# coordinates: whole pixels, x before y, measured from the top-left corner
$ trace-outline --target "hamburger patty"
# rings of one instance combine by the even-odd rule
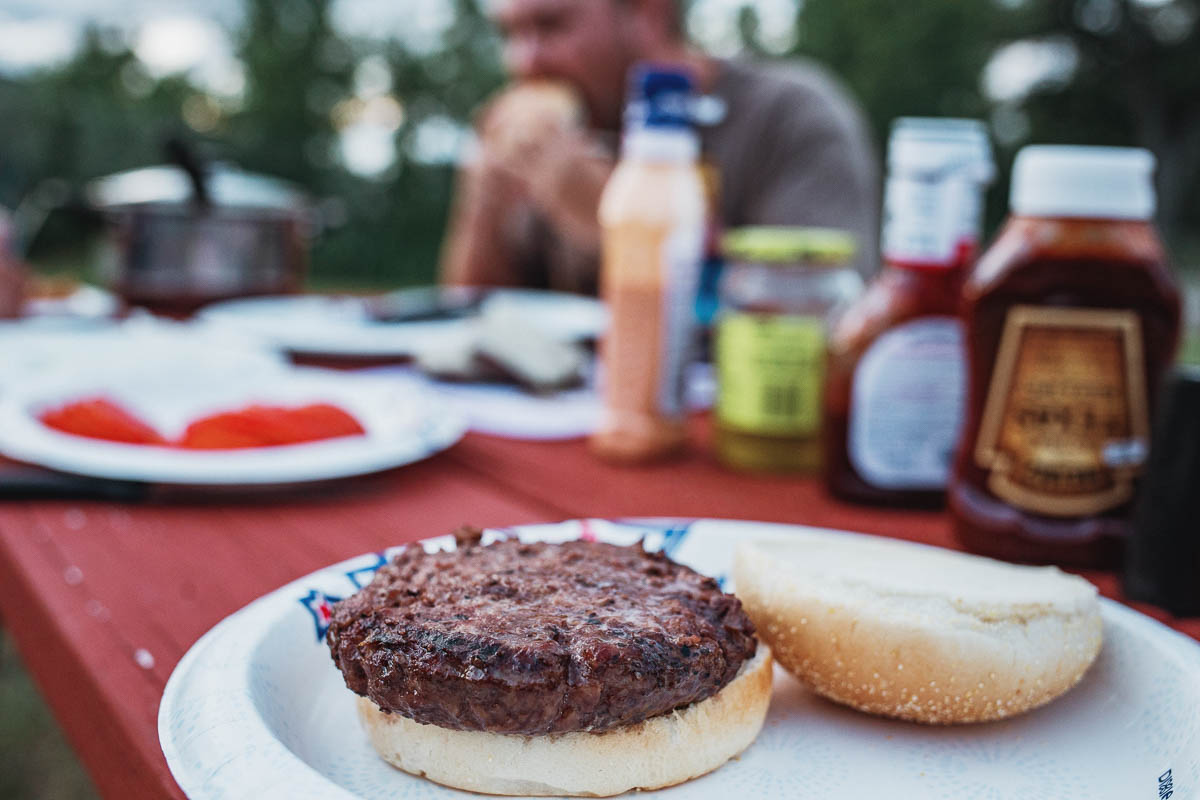
[[[721,592],[716,582],[657,553],[596,542],[524,543],[511,539],[480,547],[477,531],[468,531],[456,552],[426,553],[420,546],[408,547],[364,589],[336,605],[326,640],[349,688],[375,702],[382,709],[425,723],[453,729],[527,735],[575,731],[602,731],[637,722],[710,697],[731,681],[756,648],[753,626],[735,597]]]

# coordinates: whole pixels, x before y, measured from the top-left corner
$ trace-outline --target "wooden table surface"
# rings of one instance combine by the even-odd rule
[[[810,479],[744,476],[720,469],[702,449],[682,462],[653,467],[621,470],[593,460],[582,442],[518,442],[472,434],[454,448],[427,461],[373,477],[267,497],[166,494],[138,504],[67,500],[0,504],[0,619],[14,638],[24,660],[103,796],[113,798],[183,797],[168,770],[158,743],[156,717],[164,686],[174,666],[193,643],[220,620],[257,597],[310,572],[352,556],[446,532],[464,522],[490,527],[584,517],[669,516],[755,519],[848,529],[954,546],[944,514],[864,509],[835,503]],[[1172,620],[1151,607],[1138,608],[1199,639],[1200,619]],[[1112,573],[1084,573],[1108,596],[1118,597],[1118,581]],[[697,439],[704,439],[704,425],[697,423]]]

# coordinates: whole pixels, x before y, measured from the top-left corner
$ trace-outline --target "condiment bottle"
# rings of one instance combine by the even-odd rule
[[[829,325],[862,291],[862,279],[850,263],[856,251],[854,238],[841,230],[757,227],[732,230],[722,240],[728,263],[720,284],[721,309],[717,319],[714,351],[718,388],[715,410],[714,447],[718,460],[736,469],[777,472],[815,471],[821,466],[821,429],[826,347]]]
[[[700,168],[704,183],[707,215],[702,256],[695,305],[695,314],[699,330],[698,361],[712,362],[712,347],[713,327],[719,306],[718,288],[724,269],[724,259],[721,250],[721,240],[723,233],[723,223],[720,217],[720,173],[716,166],[702,159]]]
[[[1197,534],[1197,521],[1200,515],[1200,442],[1200,369],[1181,365],[1165,382],[1152,437],[1152,449],[1133,519],[1134,527],[1127,552],[1122,586],[1126,598],[1156,604],[1176,616],[1200,616],[1200,538]]]
[[[949,491],[949,504],[957,536],[968,549],[1001,558],[1089,566],[1109,566],[1117,562],[1130,528],[1130,510],[1147,456],[1151,414],[1162,376],[1175,352],[1180,320],[1179,294],[1151,219],[1155,208],[1152,154],[1139,149],[1035,146],[1021,150],[1014,165],[1010,218],[965,283],[963,308],[968,356],[968,416]]]
[[[0,207],[0,319],[15,318],[21,315],[28,276],[26,268],[17,255],[14,230],[9,215],[4,209]]]
[[[981,235],[984,190],[994,173],[986,129],[974,120],[905,118],[895,122],[890,136],[882,245],[884,266],[863,297],[838,322],[831,337],[826,397],[826,483],[833,495],[852,501],[905,506],[934,506],[942,504],[964,411],[965,373],[961,323],[958,317],[962,279],[974,260]]]
[[[705,190],[698,163],[699,141],[688,116],[693,85],[688,73],[656,66],[638,68],[634,77],[620,160],[603,193],[599,211],[602,233],[601,293],[609,308],[611,323],[601,343],[602,419],[590,442],[593,453],[619,463],[648,461],[679,453],[686,443],[684,392],[684,372],[693,352],[696,329],[694,309],[706,221]]]

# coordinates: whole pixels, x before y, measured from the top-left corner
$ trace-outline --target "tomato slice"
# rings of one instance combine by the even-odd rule
[[[293,408],[272,406],[254,405],[238,410],[218,413],[196,420],[189,425],[179,443],[181,447],[193,449],[234,449],[292,444],[339,437],[364,434],[365,430],[353,416],[336,406],[322,403]]]
[[[164,445],[169,444],[156,430],[110,399],[101,396],[72,402],[59,407],[42,412],[39,416],[40,421],[46,426],[65,433],[84,437],[125,443],[149,445]]]
[[[83,437],[134,444],[174,446],[190,449],[236,449],[283,445],[365,434],[365,429],[351,414],[331,404],[320,403],[291,408],[278,406],[252,405],[242,409],[209,415],[191,423],[179,441],[172,443],[164,439],[156,430],[110,399],[101,396],[76,401],[42,412],[38,417],[44,425],[59,431]]]

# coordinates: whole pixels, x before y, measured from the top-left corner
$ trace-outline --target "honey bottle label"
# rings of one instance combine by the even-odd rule
[[[1017,305],[1008,312],[987,397],[975,454],[977,464],[989,471],[988,488],[998,497],[1016,507],[1046,516],[1069,517],[1101,513],[1132,499],[1134,481],[1147,456],[1148,420],[1140,318],[1135,312],[1122,310],[1085,310]]]

